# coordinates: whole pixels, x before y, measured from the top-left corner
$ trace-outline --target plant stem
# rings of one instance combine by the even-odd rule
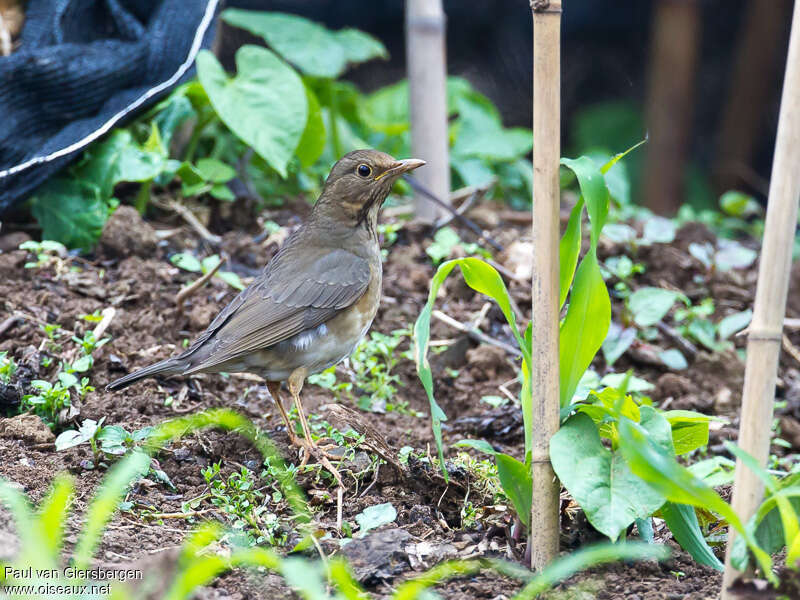
[[[202,134],[207,125],[211,122],[214,117],[214,112],[210,112],[198,118],[198,122],[193,131],[185,151],[184,160],[188,162],[192,161]]]
[[[151,196],[151,192],[153,181],[152,179],[142,183],[137,194],[135,201],[135,206],[140,215],[144,215]]]
[[[327,79],[326,84],[330,99],[330,106],[329,110],[331,133],[331,139],[334,153],[334,157],[337,161],[343,154],[339,136],[338,125],[339,111],[337,93],[332,79]]]

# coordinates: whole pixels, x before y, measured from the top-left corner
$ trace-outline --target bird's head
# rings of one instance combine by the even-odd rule
[[[356,150],[345,155],[334,165],[327,179],[322,193],[315,207],[314,213],[325,213],[340,222],[344,220],[353,225],[364,224],[373,230],[377,221],[377,214],[380,207],[389,194],[394,183],[403,174],[424,165],[424,161],[416,159],[398,160],[387,154],[376,150]]]

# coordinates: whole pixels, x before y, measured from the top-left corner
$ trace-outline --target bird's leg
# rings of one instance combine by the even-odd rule
[[[313,439],[311,433],[307,420],[300,401],[300,395],[307,372],[304,368],[301,367],[292,372],[288,380],[288,386],[295,403],[307,443],[307,451],[313,455],[325,469],[329,471],[336,481],[340,488],[344,487],[339,472],[328,460],[329,456],[336,459],[340,459],[342,457],[333,457],[319,447]]]
[[[283,405],[279,395],[280,389],[280,382],[267,382],[267,386],[268,390],[280,412],[282,419],[286,426],[287,434],[291,443],[296,446],[305,447],[305,446],[295,433],[293,426],[286,410]]]

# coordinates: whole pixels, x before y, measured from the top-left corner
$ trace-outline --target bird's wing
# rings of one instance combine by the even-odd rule
[[[199,371],[271,346],[304,331],[318,326],[357,301],[364,293],[369,285],[371,274],[368,261],[342,249],[288,248],[274,257],[258,281],[240,293],[214,320],[206,331],[178,359],[186,359],[186,373]]]

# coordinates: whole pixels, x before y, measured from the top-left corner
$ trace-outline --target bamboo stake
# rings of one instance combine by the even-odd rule
[[[753,455],[764,466],[768,458],[776,379],[790,274],[793,239],[797,224],[798,202],[800,195],[800,171],[796,168],[800,163],[800,1],[794,4],[792,31],[789,46],[768,203],[763,245],[761,254],[753,318],[748,336],[747,357],[738,443],[746,451]],[[763,496],[763,485],[757,477],[737,459],[732,505],[743,521],[747,521],[756,510]],[[739,573],[729,564],[734,532],[729,528],[725,571],[722,594],[723,600],[733,597],[726,591]]]
[[[442,0],[406,0],[406,42],[411,130],[412,155],[426,160],[428,167],[415,176],[438,198],[448,202],[450,194],[449,144],[446,81],[445,17],[442,6]],[[446,214],[443,209],[431,203],[428,199],[416,193],[416,217],[424,222],[432,223]]]
[[[533,161],[534,176],[532,217],[533,252],[532,299],[532,377],[533,415],[532,424],[532,503],[529,548],[532,569],[540,570],[559,555],[559,486],[549,459],[549,440],[559,427],[559,320],[558,291],[559,269],[558,259],[560,191],[559,182],[560,139],[560,32],[562,0],[530,0],[533,17],[533,129],[534,140]]]

